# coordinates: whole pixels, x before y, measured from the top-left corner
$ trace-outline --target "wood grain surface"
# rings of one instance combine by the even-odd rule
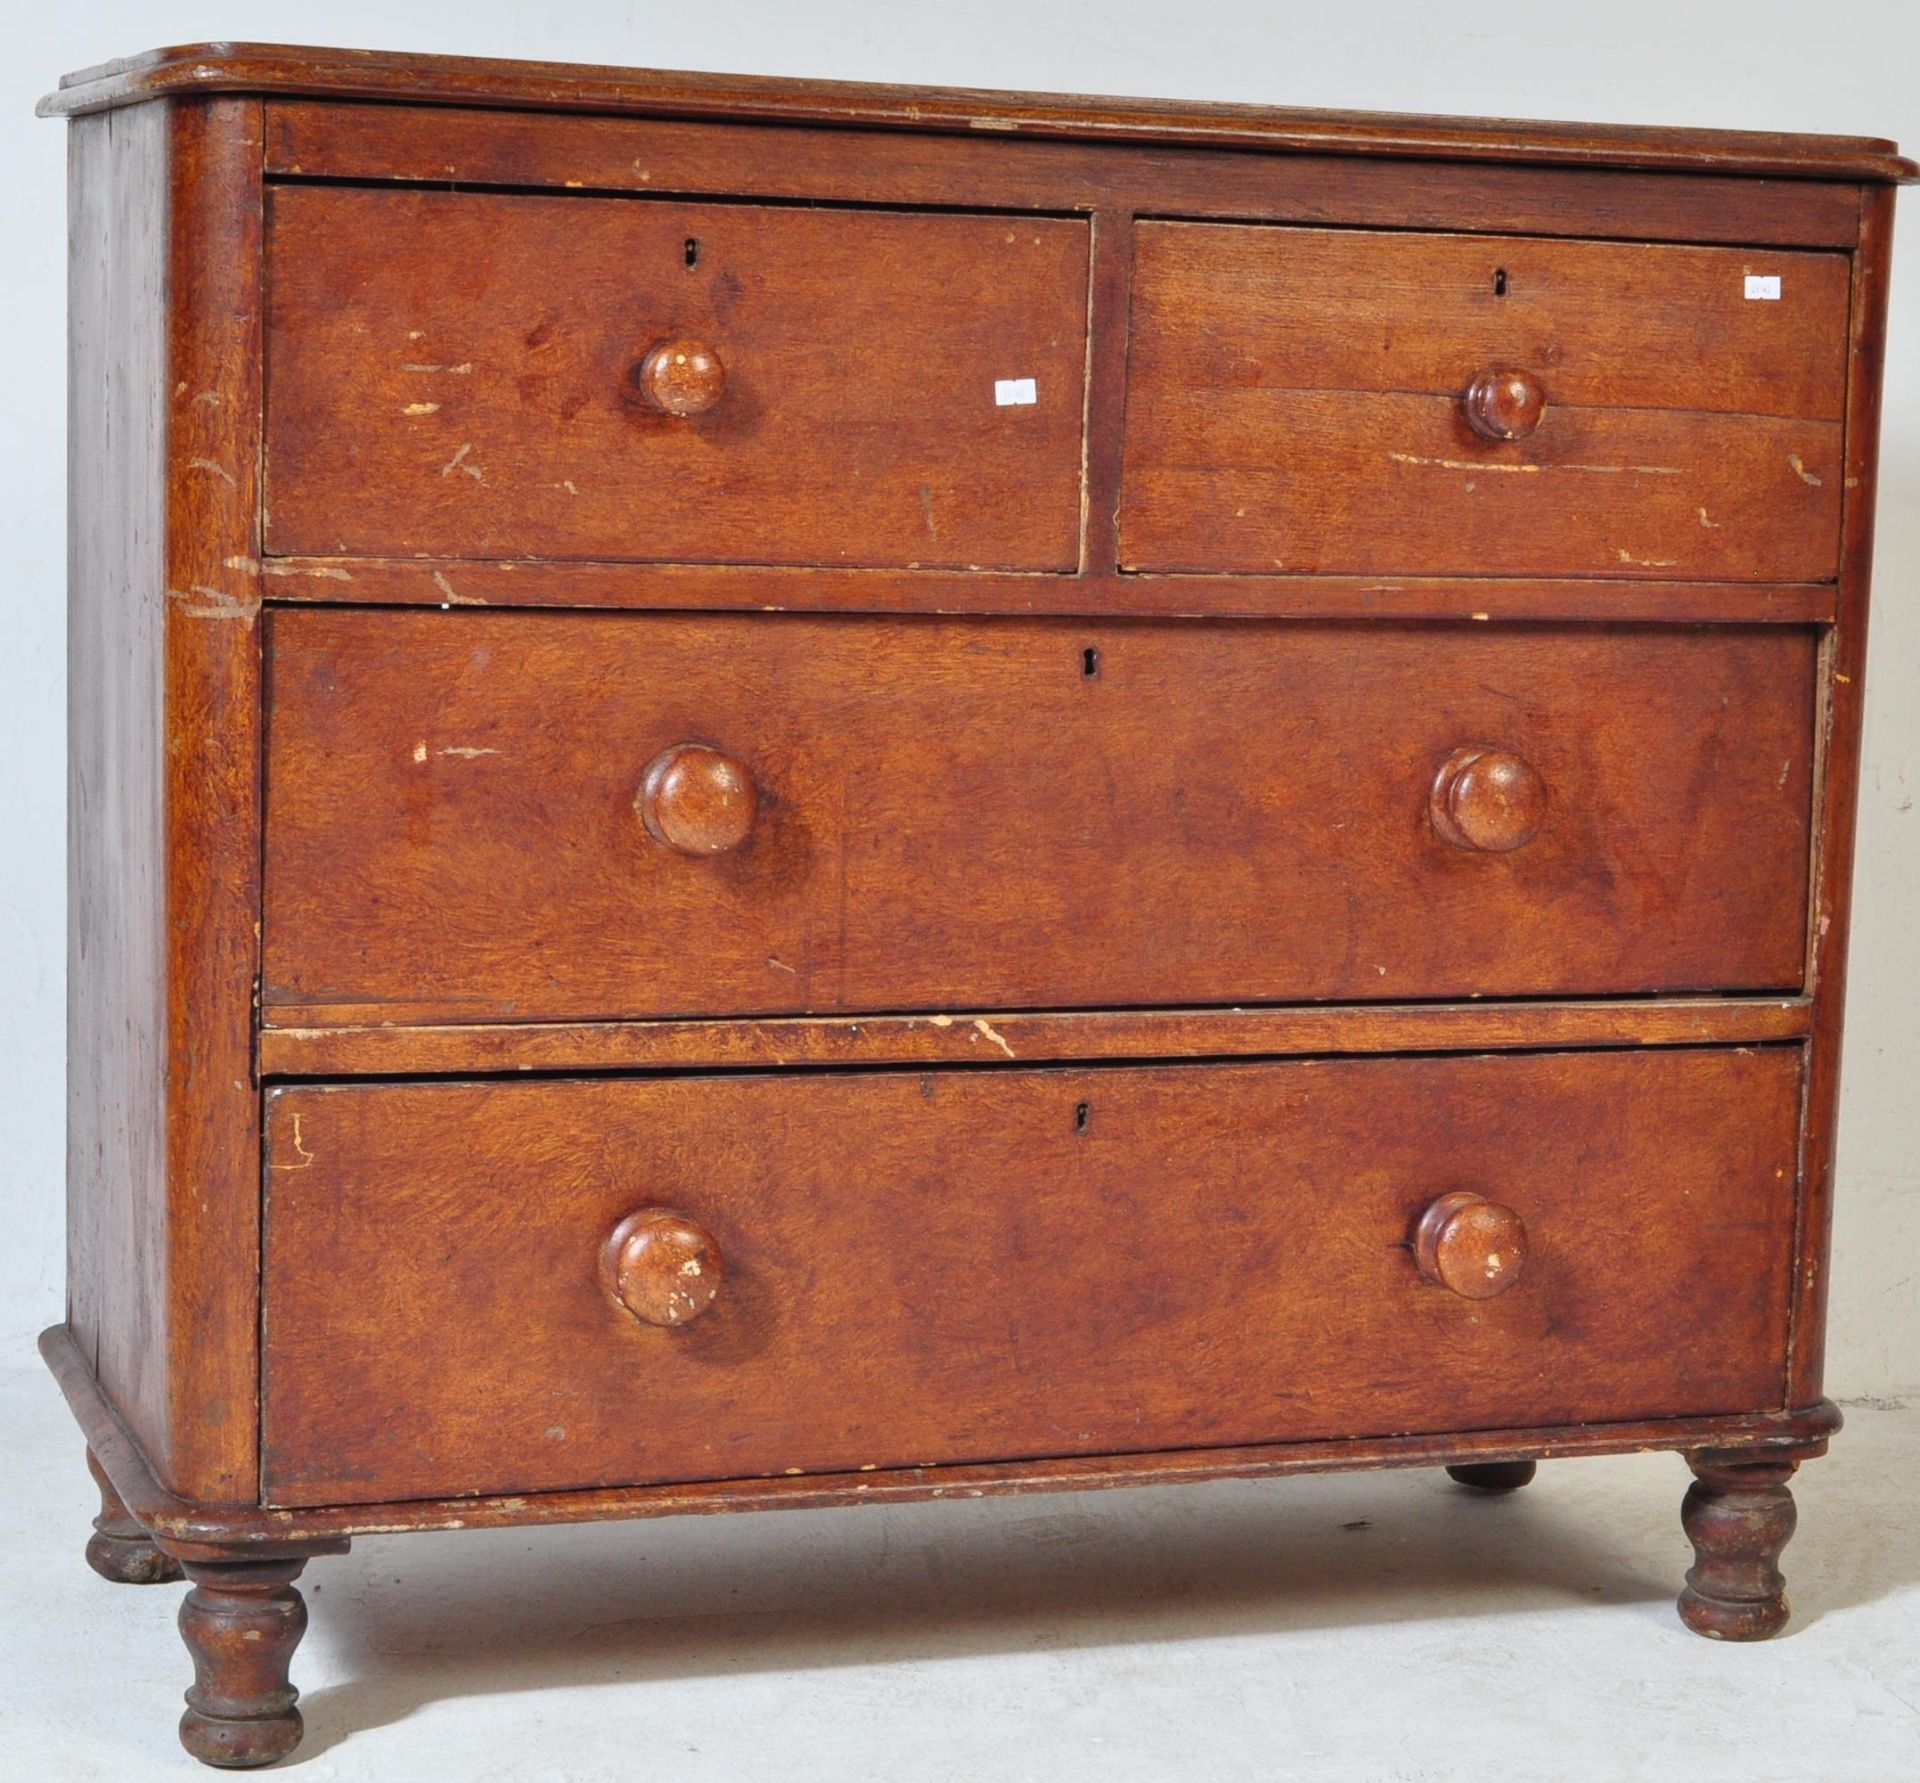
[[[368,189],[277,187],[270,199],[271,316],[266,489],[270,551],[971,567],[1064,571],[1078,567],[1089,238],[1084,221]],[[724,395],[698,416],[662,413],[635,384],[650,348],[674,339],[700,341],[724,367]],[[1031,381],[1033,401],[1005,401],[1001,384]]]
[[[298,1505],[1273,1441],[1712,1413],[1778,1403],[1782,1389],[1800,1073],[1796,1048],[1146,1068],[295,1088],[269,1094],[264,1474],[269,1503]],[[700,1224],[726,1257],[726,1284],[706,1315],[676,1330],[641,1324],[600,1285],[599,1251],[626,1215],[664,1203]],[[1419,1215],[1441,1192],[1470,1185],[1515,1208],[1530,1233],[1525,1277],[1497,1300],[1471,1301],[1422,1281],[1409,1247]]]
[[[271,615],[264,1006],[281,1024],[1052,1007],[1792,988],[1802,971],[1814,640],[1800,631],[1113,625],[300,609]],[[649,762],[682,741],[723,749],[753,776],[759,811],[750,839],[729,854],[694,860],[652,840],[633,807]],[[1546,782],[1548,814],[1527,846],[1495,856],[1453,846],[1432,828],[1430,789],[1452,751],[1470,743],[1517,751]]]
[[[251,1076],[258,958],[259,630],[257,507],[259,328],[260,105],[235,98],[107,115],[76,125],[71,141],[70,883],[68,1173],[68,1318],[167,1485],[214,1503],[254,1493],[256,1474],[259,1099]]]
[[[1136,236],[1121,563],[1131,569],[1818,579],[1832,575],[1838,552],[1848,263],[1842,256],[1660,246],[1142,222]],[[1519,441],[1488,441],[1472,428],[1462,400],[1479,374],[1523,371],[1545,388],[1545,417]],[[1747,275],[1780,278],[1778,301],[1747,299]]]
[[[969,204],[1013,210],[1145,210],[1171,216],[1850,249],[1858,234],[1858,187],[1818,180],[1764,182],[1715,174],[1634,172],[1451,161],[1399,161],[1386,179],[1367,162],[1339,154],[1088,144],[1007,136],[860,132],[791,126],[438,106],[424,107],[277,99],[269,101],[268,174],[274,178],[418,181],[564,190],[945,206],[961,191]]]

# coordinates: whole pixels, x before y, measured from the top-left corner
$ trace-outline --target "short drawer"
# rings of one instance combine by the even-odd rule
[[[269,1097],[265,1288],[265,1483],[272,1502],[291,1505],[1590,1421],[1767,1409],[1782,1399],[1799,1053],[1759,1049],[1167,1067],[282,1089]]]
[[[1039,622],[302,609],[270,612],[263,1003],[270,1023],[468,1021],[1787,989],[1803,976],[1815,643],[1799,627],[1635,628]]]
[[[1133,570],[1821,580],[1837,570],[1849,268],[1845,255],[1623,243],[1149,222],[1137,227],[1120,548]]]
[[[270,193],[265,490],[267,548],[274,553],[1069,569],[1078,565],[1089,232],[1083,221],[599,198],[279,186]]]

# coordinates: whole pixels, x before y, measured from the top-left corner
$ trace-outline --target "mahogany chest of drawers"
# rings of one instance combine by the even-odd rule
[[[83,1427],[104,1503],[89,1557],[111,1579],[189,1578],[187,1748],[216,1765],[265,1763],[292,1748],[301,1566],[361,1533],[1419,1464],[1501,1491],[1553,1456],[1664,1447],[1690,1462],[1688,1624],[1723,1639],[1777,1630],[1791,1473],[1838,1425],[1822,1393],[1823,1305],[1892,186],[1915,172],[1882,141],[1536,126],[901,90],[205,45],[75,75],[43,109],[72,118],[72,979],[69,1317],[43,1344]]]

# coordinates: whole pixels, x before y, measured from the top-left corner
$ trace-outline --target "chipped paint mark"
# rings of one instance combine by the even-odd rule
[[[441,406],[438,402],[414,402],[405,406],[401,412],[407,416],[417,416],[428,415],[438,412]]]
[[[474,370],[471,361],[458,364],[441,364],[407,363],[401,367],[404,372],[425,374],[468,375]]]
[[[443,746],[435,752],[442,757],[452,757],[464,759],[474,759],[479,757],[500,754],[499,750],[491,747],[471,746]]]
[[[205,471],[216,475],[228,483],[230,487],[239,488],[238,481],[229,470],[211,459],[197,457],[187,460],[187,468]]]
[[[1823,480],[1818,476],[1808,471],[1799,455],[1789,453],[1788,463],[1800,480],[1811,487],[1822,487]]]
[[[197,392],[192,400],[195,405],[218,407],[222,399],[218,391],[210,389]]]
[[[932,1026],[944,1029],[952,1026],[954,1018],[947,1014],[934,1014],[926,1018]]]
[[[1000,1033],[984,1018],[975,1018],[972,1023],[973,1028],[982,1036],[995,1044],[1011,1059],[1017,1057],[1014,1050]]]
[[[968,127],[977,130],[1003,132],[1016,132],[1020,126],[1015,120],[983,117],[976,117],[968,119]]]
[[[182,611],[189,617],[222,620],[239,620],[250,629],[259,610],[259,599],[236,596],[205,585],[193,584],[185,591],[170,589],[166,591],[167,599],[180,603]]]
[[[1646,558],[1634,556],[1624,548],[1618,548],[1617,555],[1620,562],[1641,567],[1674,567],[1680,560],[1674,559]]]
[[[1473,621],[1482,622],[1486,622],[1490,621],[1491,616],[1489,612],[1471,612],[1470,617]]]
[[[792,975],[798,976],[798,969],[790,965],[774,956],[768,956],[766,961],[767,967],[785,972]]]
[[[579,492],[577,488],[571,480],[562,480],[560,486],[571,495],[577,496]]]
[[[1788,758],[1784,764],[1777,782],[1777,787],[1784,790],[1792,767],[1792,758]]]
[[[261,574],[262,567],[258,560],[246,554],[230,555],[223,560],[224,567],[247,574]]]
[[[1697,509],[1699,524],[1706,529],[1719,529],[1719,524],[1711,519],[1706,508],[1702,506]]]
[[[316,1155],[304,1147],[300,1113],[295,1112],[291,1118],[291,1143],[298,1161],[293,1163],[274,1163],[273,1169],[281,1171],[294,1171],[311,1167],[317,1160]]]
[[[413,758],[416,763],[424,764],[428,758],[428,748],[424,739],[416,743],[413,752]]]

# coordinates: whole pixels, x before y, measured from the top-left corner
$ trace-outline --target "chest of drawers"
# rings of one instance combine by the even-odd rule
[[[242,46],[198,46],[75,75],[43,109],[72,118],[72,956],[69,1311],[42,1345],[81,1422],[104,1503],[88,1556],[111,1579],[191,1579],[181,1622],[197,1671],[181,1735],[209,1763],[262,1764],[293,1747],[301,1567],[359,1534],[1417,1464],[1504,1491],[1549,1457],[1661,1447],[1689,1461],[1687,1624],[1735,1640],[1781,1627],[1789,1478],[1839,1424],[1821,1389],[1825,1271],[1892,187],[1915,171],[1881,141],[1535,126],[860,88]]]

